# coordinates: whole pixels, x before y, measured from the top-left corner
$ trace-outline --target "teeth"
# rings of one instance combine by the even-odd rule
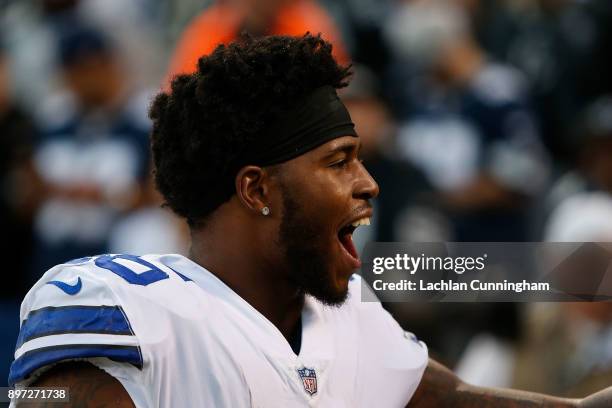
[[[365,217],[363,218],[358,220],[352,223],[351,225],[356,228],[362,225],[370,225],[370,219],[369,217]]]

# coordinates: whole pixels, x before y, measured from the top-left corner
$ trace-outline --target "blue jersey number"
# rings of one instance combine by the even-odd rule
[[[154,265],[134,255],[103,255],[95,259],[95,265],[101,268],[106,269],[114,273],[130,283],[143,286],[146,286],[161,280],[169,278],[168,274],[164,272]],[[128,260],[149,268],[149,270],[139,273],[135,272],[129,268],[115,261],[115,259],[121,259]]]

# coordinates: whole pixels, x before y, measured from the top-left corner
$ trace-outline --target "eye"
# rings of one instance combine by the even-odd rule
[[[348,165],[348,161],[345,157],[344,159],[339,160],[332,163],[329,167],[336,168],[343,168],[347,166]]]

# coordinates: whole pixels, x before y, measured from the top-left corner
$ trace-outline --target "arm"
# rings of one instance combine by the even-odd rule
[[[78,362],[61,363],[47,371],[30,386],[35,387],[69,387],[69,402],[65,404],[40,402],[33,405],[28,403],[28,407],[41,408],[49,406],[66,408],[77,407],[81,408],[98,407],[135,408],[129,395],[119,381],[102,370],[88,363]]]
[[[587,397],[582,400],[579,405],[580,408],[589,408],[612,407],[612,387],[608,387],[608,388]]]
[[[446,407],[469,408],[529,408],[533,407],[556,408],[568,408],[579,407],[590,408],[609,407],[610,398],[605,396],[599,397],[600,393],[582,402],[578,400],[561,398],[534,393],[514,390],[485,388],[473,386],[464,383],[448,369],[431,359],[421,382],[407,408],[423,408]]]

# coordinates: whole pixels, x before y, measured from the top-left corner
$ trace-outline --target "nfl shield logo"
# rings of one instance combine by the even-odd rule
[[[317,392],[317,382],[316,373],[314,369],[304,367],[296,370],[302,380],[302,385],[303,383],[304,390],[312,396]]]

